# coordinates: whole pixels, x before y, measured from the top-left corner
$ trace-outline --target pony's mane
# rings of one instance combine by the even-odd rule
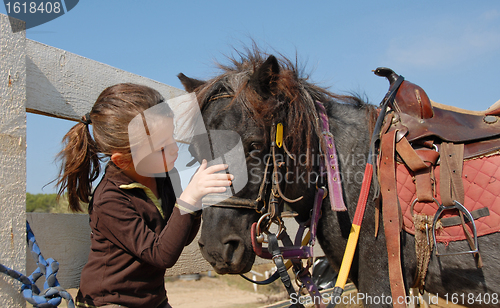
[[[319,125],[317,125],[318,117],[316,102],[320,102],[326,105],[330,104],[334,101],[345,104],[353,104],[360,107],[365,104],[359,97],[355,96],[338,95],[330,92],[325,88],[316,85],[308,81],[308,76],[305,76],[298,66],[284,56],[280,56],[278,60],[280,69],[279,75],[273,79],[273,85],[275,90],[270,97],[263,98],[251,83],[252,74],[265,62],[269,55],[255,47],[251,49],[245,49],[245,53],[237,53],[239,58],[229,57],[230,65],[217,64],[223,73],[208,81],[196,91],[201,110],[209,103],[211,98],[219,94],[228,93],[233,96],[232,104],[240,104],[244,112],[260,126],[265,129],[276,123],[282,123],[285,127],[285,142],[291,152],[296,155],[306,153],[307,149],[316,148],[321,135]],[[311,167],[312,162],[308,157],[307,167]]]

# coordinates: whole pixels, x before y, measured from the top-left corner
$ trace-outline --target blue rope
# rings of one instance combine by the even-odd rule
[[[42,255],[39,247],[36,242],[34,235],[27,220],[27,238],[30,249],[38,268],[28,277],[19,272],[0,264],[0,272],[8,275],[22,283],[21,292],[26,300],[28,302],[37,308],[55,308],[60,304],[63,298],[67,301],[68,308],[74,308],[75,306],[72,297],[65,289],[61,287],[56,277],[59,267],[59,263],[51,258],[45,260]],[[44,291],[40,292],[39,288],[35,284],[38,279],[45,274],[46,279],[44,285]]]

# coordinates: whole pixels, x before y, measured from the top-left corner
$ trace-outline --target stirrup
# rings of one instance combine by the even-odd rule
[[[449,206],[445,206],[442,204],[440,204],[439,208],[434,217],[432,228],[432,231],[434,246],[436,250],[436,256],[447,256],[452,255],[469,254],[467,253],[475,254],[479,252],[478,248],[477,231],[474,219],[469,211],[458,201],[454,200],[454,205]],[[438,250],[436,238],[436,234],[435,230],[437,221],[441,215],[443,211],[452,209],[455,209],[461,211],[471,223],[472,231],[473,231],[474,241],[475,250],[447,253],[439,254]]]

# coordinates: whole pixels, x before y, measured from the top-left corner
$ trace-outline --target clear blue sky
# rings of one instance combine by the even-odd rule
[[[357,92],[366,95],[371,103],[378,104],[388,89],[388,82],[370,72],[378,66],[388,66],[423,88],[434,101],[466,109],[483,110],[500,99],[500,2],[496,0],[482,1],[282,1],[275,0],[234,1],[170,1],[86,0],[79,2],[75,8],[61,17],[26,31],[27,38],[180,88],[180,84],[175,76],[180,72],[203,80],[218,74],[213,60],[225,61],[224,55],[249,44],[253,38],[264,50],[278,52],[299,61],[310,75],[312,81],[328,87],[335,92]],[[53,162],[55,154],[60,150],[60,139],[74,123],[30,114],[27,119],[28,137],[27,191],[31,193],[51,193],[55,191],[53,185],[41,188],[57,175],[57,167]],[[0,12],[7,13],[2,5]]]

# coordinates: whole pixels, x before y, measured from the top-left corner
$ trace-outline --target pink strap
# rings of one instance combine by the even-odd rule
[[[329,129],[328,118],[323,104],[317,101],[318,108],[322,126],[322,131],[326,146],[325,160],[325,165],[323,170],[326,169],[328,181],[328,188],[331,207],[333,211],[347,211],[343,198],[343,194],[341,181],[338,164],[338,160],[336,150],[334,139]]]

